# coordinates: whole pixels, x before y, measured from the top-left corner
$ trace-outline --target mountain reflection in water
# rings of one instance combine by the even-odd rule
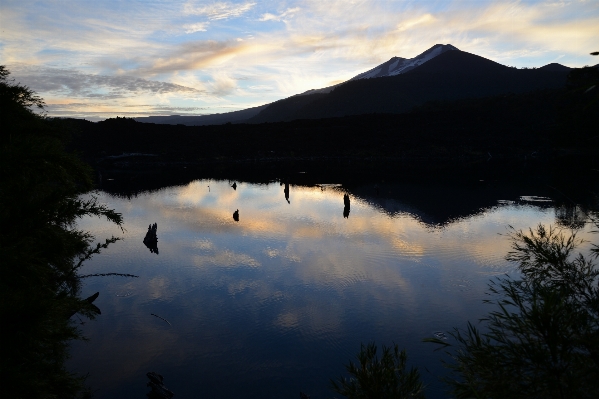
[[[266,184],[204,180],[125,198],[98,192],[100,200],[124,215],[125,237],[85,265],[85,273],[128,273],[141,276],[134,281],[111,277],[86,279],[82,294],[102,292],[95,303],[103,314],[82,328],[90,343],[74,343],[70,369],[91,375],[87,381],[96,390],[95,398],[145,397],[146,372],[154,371],[164,376],[176,397],[217,397],[271,398],[297,397],[300,390],[316,398],[331,397],[327,381],[344,373],[344,365],[357,354],[361,342],[375,341],[381,344],[396,342],[407,349],[410,364],[420,367],[423,378],[430,385],[427,398],[445,397],[436,377],[444,373],[439,353],[421,339],[483,317],[488,309],[482,303],[488,279],[515,269],[503,259],[510,246],[504,235],[509,224],[520,230],[539,224],[580,223],[581,213],[550,201],[533,201],[532,197],[549,197],[551,193],[541,190],[481,184],[464,187],[385,183],[345,186],[322,184],[305,187],[286,179]],[[124,234],[109,224],[90,218],[81,221],[78,226],[100,239]],[[148,220],[160,227],[160,256],[154,256],[139,240],[148,234]],[[151,314],[160,315],[168,324]]]

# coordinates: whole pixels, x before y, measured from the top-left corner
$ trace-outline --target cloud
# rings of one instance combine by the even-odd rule
[[[261,92],[270,91],[274,90],[272,89],[274,88],[268,85],[251,85],[253,86],[249,86],[248,89]]]
[[[203,111],[207,109],[206,107],[181,107],[162,105],[164,106],[158,105],[147,105],[148,108],[150,108],[152,113],[157,113],[155,112],[164,113],[170,113],[168,114],[177,113],[187,113],[196,114],[200,111]],[[135,105],[134,107],[140,107]]]
[[[84,118],[94,121],[103,120],[110,117],[119,116],[136,117],[166,115],[192,115],[192,116],[209,113],[212,113],[209,107],[181,107],[157,104],[129,103],[120,99],[114,99],[110,100],[111,106],[107,106],[104,101],[96,99],[86,100],[81,102],[57,100],[51,100],[47,102],[45,109],[51,116]]]
[[[205,16],[210,20],[224,20],[238,17],[251,9],[257,3],[248,2],[241,4],[234,4],[227,2],[216,2],[209,5],[201,6],[195,6],[190,3],[187,3],[184,8],[184,12],[189,15],[194,15]]]
[[[281,53],[295,49],[284,49],[286,42],[282,39],[275,38],[270,40],[240,40],[235,39],[223,40],[206,40],[187,42],[171,46],[168,51],[164,51],[160,54],[144,56],[143,61],[139,59],[140,66],[135,72],[143,75],[168,74],[189,71],[199,72],[210,77],[224,71],[238,75],[243,75],[243,70],[252,70],[261,65],[266,66],[269,59],[280,57]],[[255,72],[250,75],[256,76]]]
[[[223,73],[218,73],[213,76],[213,82],[207,86],[210,88],[211,95],[212,94],[219,97],[228,95],[234,92],[237,86],[236,80]]]
[[[299,6],[294,8],[290,8],[280,14],[276,15],[270,13],[266,13],[262,15],[259,21],[279,21],[283,20],[286,16],[291,16],[300,10]]]
[[[167,94],[197,94],[204,91],[193,88],[166,82],[149,80],[132,76],[122,75],[111,76],[105,75],[86,74],[73,69],[38,67],[27,67],[21,68],[17,67],[11,69],[15,78],[24,82],[35,91],[40,93],[57,94],[73,97],[94,98],[111,99],[125,97],[142,93],[147,93],[160,95]]]
[[[168,52],[163,52],[160,57],[149,57],[146,65],[140,69],[145,73],[153,74],[160,73],[167,73],[200,68],[215,63],[220,59],[226,58],[232,54],[236,53],[243,45],[239,42],[229,41],[202,40],[204,41],[188,42],[173,46]]]
[[[425,14],[416,16],[415,18],[412,18],[401,21],[397,26],[397,31],[406,31],[415,27],[422,24],[429,24],[433,23],[438,19],[429,13]]]
[[[209,24],[208,22],[198,22],[200,23],[188,24],[183,26],[184,30],[185,28],[185,33],[189,34],[202,31],[206,31],[208,29],[206,29]]]

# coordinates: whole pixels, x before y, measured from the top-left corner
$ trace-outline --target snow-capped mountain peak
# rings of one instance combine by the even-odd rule
[[[400,75],[414,69],[428,61],[445,52],[454,50],[458,51],[460,50],[450,44],[436,44],[416,57],[408,59],[400,57],[393,57],[384,63],[377,66],[352,78],[347,81],[328,87],[317,89],[311,89],[294,96],[300,96],[312,94],[324,94],[329,93],[337,87],[351,81],[365,79]]]
[[[419,66],[441,54],[447,51],[458,50],[458,49],[450,44],[437,44],[414,58],[407,59],[399,57],[394,57],[382,64],[370,70],[353,77],[350,81],[354,80],[374,78],[399,75],[409,71]]]

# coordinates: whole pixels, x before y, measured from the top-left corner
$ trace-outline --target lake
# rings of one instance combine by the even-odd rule
[[[549,188],[478,181],[463,187],[439,184],[393,183],[296,185],[279,179],[264,185],[237,181],[197,180],[185,185],[165,188],[128,197],[99,192],[95,194],[105,204],[123,214],[125,232],[99,219],[85,218],[77,226],[92,233],[99,242],[113,235],[123,238],[86,263],[81,273],[128,273],[138,278],[115,276],[85,278],[82,296],[101,292],[95,303],[103,314],[80,326],[90,342],[74,342],[69,369],[88,375],[87,383],[93,387],[95,398],[144,398],[148,390],[146,373],[153,370],[164,376],[164,384],[180,398],[298,398],[301,390],[315,399],[337,397],[329,387],[329,379],[344,375],[344,365],[358,353],[361,343],[398,344],[407,350],[409,364],[418,367],[428,387],[427,398],[446,397],[437,378],[445,373],[440,361],[444,353],[421,339],[478,321],[491,307],[482,303],[489,279],[506,274],[516,275],[516,266],[503,260],[510,247],[508,225],[521,230],[539,225],[585,224],[579,208],[557,205]],[[150,224],[156,223],[157,245],[143,242]]]

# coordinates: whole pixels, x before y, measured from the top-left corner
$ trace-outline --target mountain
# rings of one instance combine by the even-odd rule
[[[258,123],[288,121],[298,119],[315,119],[374,113],[403,113],[431,101],[449,101],[463,99],[473,99],[510,93],[523,93],[536,90],[562,88],[565,84],[567,76],[571,69],[555,62],[536,69],[515,69],[458,49],[450,44],[436,44],[416,57],[407,59],[395,57],[345,82],[332,86],[308,91],[258,107],[227,113],[197,116],[171,116],[134,118],[138,121],[162,124],[213,125],[229,123]]]
[[[164,116],[139,117],[134,119],[139,122],[176,125],[181,124],[189,126],[216,125],[228,123],[237,123],[244,122],[266,108],[268,104],[260,106],[226,113],[194,116],[182,116],[178,115]]]
[[[569,70],[519,69],[508,67],[482,57],[459,50],[443,52],[431,59],[404,73],[377,78],[352,80],[339,85],[329,92],[296,96],[274,102],[255,116],[249,119],[248,123],[256,123],[337,117],[373,113],[403,113],[431,101],[449,101],[463,99],[473,99],[510,93],[521,93],[544,89],[555,89],[564,87]]]
[[[252,118],[271,105],[273,103],[260,106],[232,112],[216,114],[193,116],[183,116],[177,115],[141,117],[133,118],[138,122],[175,125],[180,124],[189,126],[216,125],[228,123],[243,123]],[[393,76],[410,71],[426,62],[443,53],[450,50],[459,50],[455,47],[449,44],[437,44],[414,58],[407,59],[399,57],[393,57],[388,61],[370,70],[356,76],[348,81],[389,76]],[[315,94],[327,94],[346,82],[319,89],[311,89],[305,92],[289,97],[283,107],[287,109],[287,112],[292,112],[307,103],[312,101],[312,98],[308,99],[298,99],[297,97]],[[267,111],[267,115],[273,113]]]
[[[445,45],[441,44],[437,44],[414,58],[407,59],[399,57],[392,57],[390,60],[352,78],[347,81],[393,76],[407,72],[417,67],[439,55],[447,51],[454,50],[459,50],[455,47],[449,44]],[[343,82],[335,85],[319,89],[311,89],[295,96],[311,94],[323,94],[328,93],[346,82]]]
[[[437,44],[414,58],[407,59],[399,57],[393,57],[388,61],[370,70],[353,77],[350,81],[399,75],[412,70],[441,54],[447,51],[459,51],[457,48],[449,44]]]

